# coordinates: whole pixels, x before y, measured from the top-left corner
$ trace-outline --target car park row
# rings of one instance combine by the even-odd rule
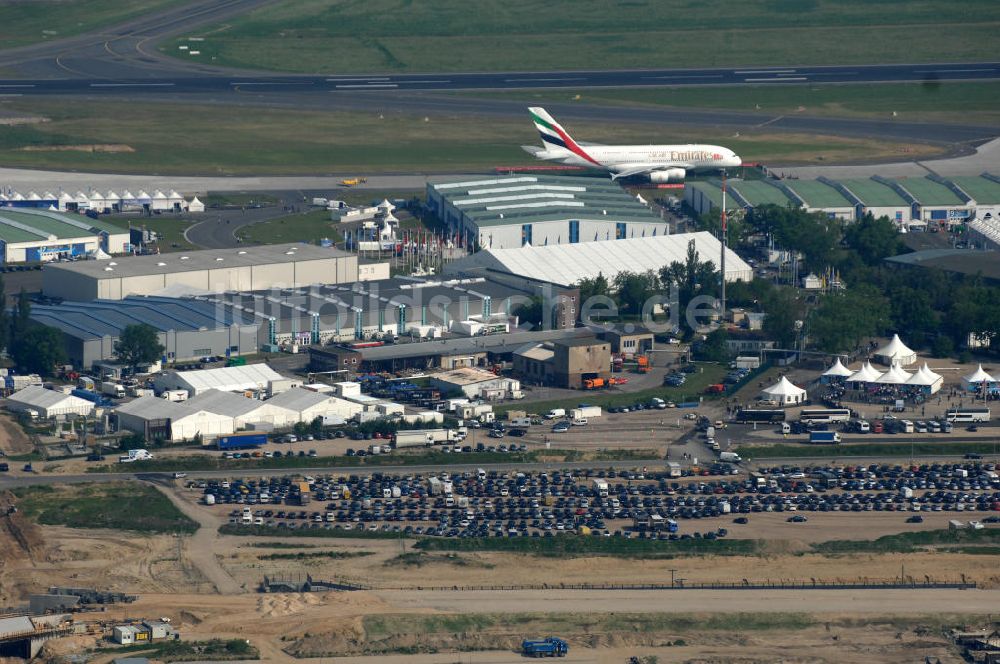
[[[945,464],[921,466],[814,467],[805,469],[775,467],[743,479],[734,475],[712,480],[676,481],[665,473],[633,473],[609,471],[557,471],[537,474],[485,472],[425,476],[386,474],[308,477],[301,481],[290,477],[261,480],[215,480],[189,485],[204,490],[206,503],[244,506],[230,513],[230,523],[285,528],[359,529],[419,535],[460,536],[531,536],[565,532],[604,534],[643,531],[649,518],[661,523],[770,512],[1000,512],[1000,484],[992,464]]]

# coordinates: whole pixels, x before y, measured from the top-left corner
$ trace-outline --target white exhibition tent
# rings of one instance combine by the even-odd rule
[[[907,366],[916,362],[917,356],[915,352],[904,344],[899,337],[898,334],[894,334],[892,340],[884,346],[878,349],[875,353],[875,359],[882,364],[889,365],[898,364],[902,366]]]
[[[840,358],[838,357],[833,365],[821,374],[821,379],[824,382],[829,382],[836,379],[853,377],[854,372],[843,365]]]
[[[205,206],[203,202],[202,203],[196,195],[187,205],[187,210],[190,212],[205,212]]]
[[[905,384],[911,379],[913,375],[905,371],[898,363],[894,363],[889,370],[877,378],[874,382],[878,384],[896,384],[898,385]]]
[[[980,363],[975,371],[961,378],[966,385],[966,389],[972,391],[980,389],[981,384],[986,383],[988,386],[997,383],[997,379],[992,376],[983,369]]]
[[[943,377],[929,369],[926,361],[921,368],[908,380],[906,384],[924,388],[929,394],[933,394],[940,390],[943,383]]]
[[[847,382],[858,383],[871,383],[876,381],[881,376],[881,372],[877,370],[871,365],[870,361],[866,361],[858,371],[854,372],[851,376],[847,378]]]
[[[775,385],[765,388],[761,392],[762,399],[776,401],[782,405],[798,404],[805,401],[807,392],[791,383],[786,377],[783,376]]]

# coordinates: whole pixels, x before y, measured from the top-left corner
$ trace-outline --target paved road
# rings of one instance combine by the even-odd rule
[[[372,592],[401,611],[427,609],[457,613],[604,612],[626,611],[641,613],[740,612],[837,613],[920,614],[932,607],[934,611],[964,613],[993,613],[1000,604],[1000,590],[949,590],[945,589],[869,590],[700,590],[693,589],[621,591],[553,590],[541,591],[425,591],[409,590]]]
[[[74,67],[63,67],[73,78],[25,78],[0,81],[2,86],[16,86],[10,91],[25,94],[78,94],[117,88],[136,94],[162,91],[167,87],[173,92],[212,94],[238,89],[262,88],[272,92],[295,93],[313,91],[355,93],[359,91],[435,91],[632,87],[655,87],[673,85],[741,85],[821,83],[926,82],[965,80],[995,80],[1000,78],[1000,62],[949,64],[906,64],[847,66],[677,69],[652,69],[560,72],[554,71],[391,74],[284,75],[278,74],[231,75],[214,71],[178,74],[179,64],[171,71],[163,60],[147,61],[152,56],[146,52],[139,60],[142,65],[158,65],[146,71],[140,66],[135,69],[144,76],[123,77],[108,73],[106,54],[88,55],[68,60]],[[0,67],[6,63],[0,57]]]

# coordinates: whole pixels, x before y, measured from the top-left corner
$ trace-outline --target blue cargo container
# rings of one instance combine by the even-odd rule
[[[566,641],[556,637],[547,637],[546,639],[540,640],[526,640],[522,642],[522,651],[525,656],[538,657],[564,657],[568,652],[568,645]]]
[[[265,445],[268,441],[268,437],[266,433],[260,432],[242,432],[221,436],[216,439],[218,449],[222,450],[243,449]]]

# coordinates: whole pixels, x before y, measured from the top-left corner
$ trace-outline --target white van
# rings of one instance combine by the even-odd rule
[[[870,422],[863,420],[858,421],[858,429],[860,433],[868,433],[871,431]]]

